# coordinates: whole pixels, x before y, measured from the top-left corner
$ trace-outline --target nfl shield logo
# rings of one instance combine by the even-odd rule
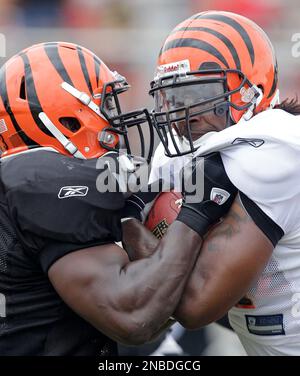
[[[221,205],[223,198],[224,197],[220,194],[216,194],[213,201],[219,205]]]
[[[230,193],[222,189],[215,187],[211,189],[210,200],[218,204],[219,205],[223,205],[227,200],[230,196]]]

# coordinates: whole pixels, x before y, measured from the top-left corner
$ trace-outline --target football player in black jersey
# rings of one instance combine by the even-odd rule
[[[150,258],[130,263],[126,252],[116,244],[122,237],[121,216],[125,201],[124,194],[120,191],[100,193],[96,183],[99,173],[97,162],[103,158],[119,163],[122,158],[123,168],[130,165],[130,146],[127,134],[128,127],[137,126],[141,132],[142,122],[151,127],[147,110],[122,113],[117,96],[129,87],[124,77],[112,71],[94,54],[85,48],[69,43],[52,43],[37,44],[13,56],[0,70],[0,136],[1,140],[0,219],[0,285],[1,303],[0,326],[0,355],[116,355],[116,340],[126,344],[139,344],[148,341],[164,327],[177,305],[189,274],[193,267],[201,245],[200,234],[178,220]],[[128,229],[128,239],[136,236],[125,221],[124,229]],[[183,232],[185,236],[175,242],[173,234]],[[128,154],[119,155],[119,148],[126,148]]]

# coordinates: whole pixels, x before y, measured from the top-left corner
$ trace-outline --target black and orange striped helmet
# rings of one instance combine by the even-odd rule
[[[274,106],[279,100],[279,92],[277,88],[277,65],[275,53],[269,38],[261,28],[252,21],[242,16],[233,13],[220,11],[208,11],[197,14],[177,25],[164,42],[159,55],[155,78],[151,83],[150,93],[155,97],[155,107],[153,113],[155,127],[168,155],[175,156],[194,152],[201,143],[200,139],[196,140],[191,137],[192,131],[191,127],[192,119],[203,114],[213,113],[223,119],[226,118],[224,127],[237,123],[242,117],[247,120],[257,113]],[[179,122],[185,122],[186,130],[184,136],[178,134],[176,126]]]
[[[125,147],[131,155],[130,145],[127,134],[128,127],[137,126],[141,137],[141,150],[145,151],[143,135],[141,125],[147,122],[151,136],[151,122],[147,110],[141,110],[124,113],[121,111],[118,95],[129,88],[125,78],[116,72],[112,72],[96,55],[87,49],[71,43],[59,42],[49,42],[35,45],[24,50],[7,61],[0,71],[0,132],[2,157],[40,147],[47,147],[64,154],[82,159],[99,157],[109,150],[118,150]]]

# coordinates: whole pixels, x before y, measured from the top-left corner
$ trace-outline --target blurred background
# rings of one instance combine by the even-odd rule
[[[63,40],[80,44],[92,50],[113,69],[126,76],[133,89],[128,94],[124,94],[125,105],[129,108],[147,106],[152,107],[151,99],[147,93],[153,74],[157,56],[163,41],[169,32],[181,21],[195,13],[209,9],[233,11],[249,17],[259,24],[268,34],[273,42],[277,53],[280,73],[280,82],[282,98],[288,95],[295,95],[300,85],[300,57],[292,58],[292,35],[300,32],[300,3],[296,0],[188,0],[31,0],[0,0],[0,32],[6,37],[6,48],[7,58],[22,49],[38,42]],[[5,57],[0,57],[1,64],[5,61]]]
[[[166,36],[178,23],[195,13],[206,10],[221,10],[232,11],[247,16],[256,22],[267,32],[273,43],[278,56],[279,70],[279,83],[282,99],[288,96],[295,96],[300,89],[300,56],[292,55],[293,47],[300,38],[300,5],[299,0],[150,0],[0,0],[0,64],[22,49],[36,43],[50,41],[64,41],[77,43],[92,50],[112,69],[126,76],[133,88],[123,96],[123,109],[129,109],[146,106],[152,108],[151,99],[148,94],[149,84],[152,79],[159,50]],[[120,347],[121,354],[142,355],[188,354],[193,355],[241,355],[245,354],[236,336],[228,330],[213,324],[207,328],[193,332],[187,332],[178,325],[163,335],[161,339],[155,343],[137,348]],[[300,55],[300,44],[297,53]]]

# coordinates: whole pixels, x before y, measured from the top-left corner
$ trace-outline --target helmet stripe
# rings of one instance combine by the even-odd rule
[[[11,121],[14,127],[20,138],[21,138],[25,145],[30,146],[39,146],[39,144],[37,143],[28,136],[20,127],[14,115],[10,105],[7,89],[6,82],[6,66],[3,66],[0,71],[0,93],[3,103],[5,109],[10,118]]]
[[[215,30],[205,27],[184,27],[182,28],[176,29],[171,33],[175,33],[181,31],[203,31],[209,33],[213,35],[222,41],[227,46],[230,51],[234,61],[235,61],[236,68],[241,71],[241,65],[239,57],[237,51],[232,43],[226,36],[219,32]]]
[[[210,19],[214,20],[221,21],[232,27],[238,32],[245,43],[249,53],[251,60],[253,66],[255,59],[255,54],[253,45],[249,35],[242,25],[232,18],[224,15],[216,14],[206,14],[200,13],[197,18],[200,19]]]
[[[162,53],[174,48],[188,47],[195,48],[205,51],[214,56],[218,59],[228,68],[229,68],[229,66],[225,58],[215,47],[208,43],[207,42],[196,39],[190,38],[181,38],[179,39],[175,39],[170,41],[165,44],[161,52]]]
[[[82,49],[80,46],[77,46],[77,49],[80,62],[81,67],[85,80],[90,92],[90,94],[93,94],[93,91],[89,75],[86,63]]]
[[[27,99],[33,119],[42,132],[46,134],[47,136],[54,137],[45,126],[38,116],[39,112],[44,112],[39,101],[34,83],[32,71],[30,64],[29,59],[26,53],[21,53],[20,55],[23,60],[25,72],[25,80]]]
[[[277,60],[275,64],[275,69],[273,81],[272,86],[269,93],[267,98],[273,97],[272,96],[275,92],[277,87],[278,79],[278,69]]]
[[[94,63],[96,78],[97,86],[99,86],[100,72],[101,61],[95,54],[94,56]]]
[[[59,75],[61,76],[62,80],[68,83],[73,86],[74,86],[70,77],[63,63],[58,51],[58,43],[53,42],[55,43],[45,43],[44,46],[45,51],[49,59]]]

